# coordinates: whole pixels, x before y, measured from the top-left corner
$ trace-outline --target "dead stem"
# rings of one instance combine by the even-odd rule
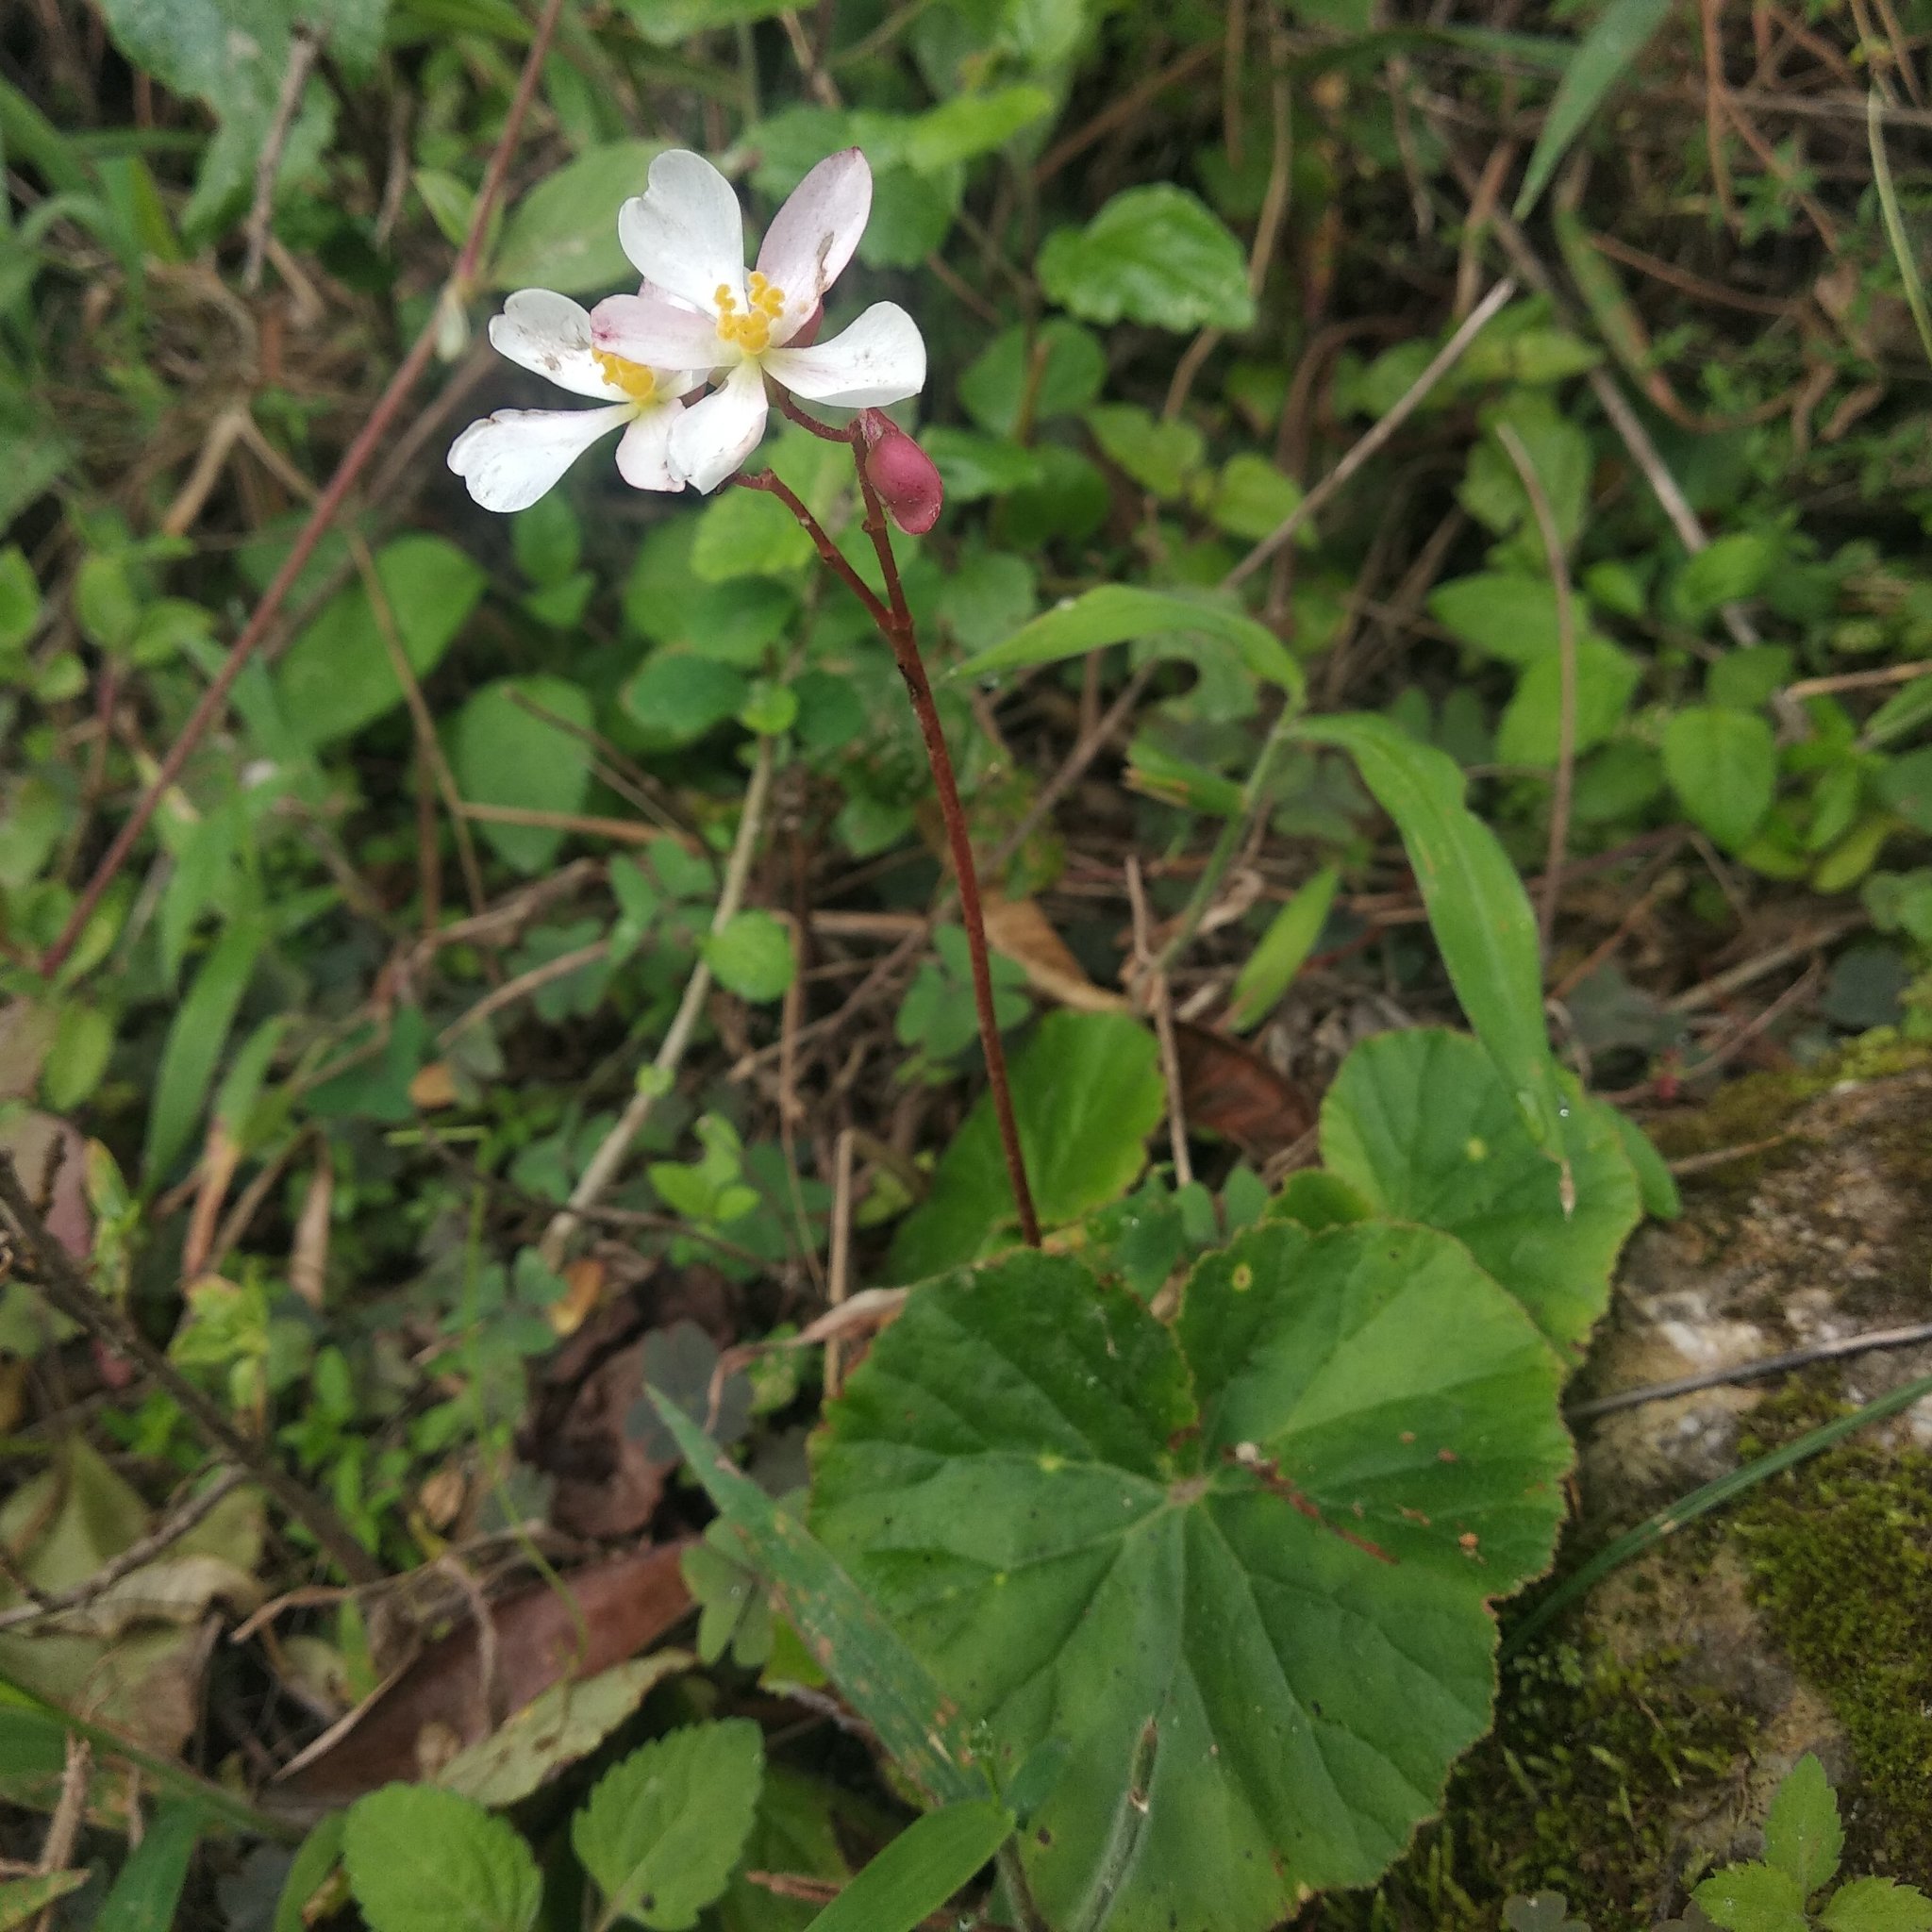
[[[61,1313],[112,1351],[134,1362],[176,1402],[207,1441],[247,1471],[308,1531],[354,1584],[380,1581],[384,1573],[327,1501],[296,1481],[284,1471],[266,1445],[244,1437],[208,1396],[183,1374],[120,1309],[94,1290],[46,1226],[9,1156],[0,1152],[0,1201],[35,1268],[37,1289]]]

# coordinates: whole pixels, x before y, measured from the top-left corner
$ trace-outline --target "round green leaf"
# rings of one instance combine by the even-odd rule
[[[376,612],[360,579],[349,583],[294,640],[276,670],[276,691],[282,712],[299,740],[317,749],[354,733],[403,702],[404,696]],[[398,538],[375,555],[375,570],[405,658],[419,679],[433,670],[467,619],[487,583],[485,572],[456,546],[438,537],[416,533]]]
[[[430,1786],[391,1784],[358,1801],[349,1811],[341,1843],[351,1891],[374,1932],[529,1932],[541,1904],[541,1878],[526,1843],[510,1826],[468,1799]]]
[[[1010,1067],[1011,1093],[1028,1180],[1042,1225],[1063,1225],[1125,1193],[1145,1165],[1144,1140],[1160,1119],[1165,1094],[1153,1034],[1124,1014],[1061,1011],[1049,1015]],[[939,1163],[930,1195],[901,1225],[891,1254],[892,1279],[914,1280],[971,1259],[1018,1217],[989,1094],[983,1093]]]
[[[785,924],[767,910],[751,909],[739,912],[720,930],[707,936],[703,942],[703,954],[720,983],[741,997],[757,1002],[768,1002],[781,997],[791,983],[796,964],[790,933]]]
[[[1078,410],[1099,395],[1107,375],[1106,356],[1098,338],[1077,324],[1062,318],[1051,318],[1031,334],[1019,325],[1001,332],[960,374],[958,386],[961,404],[977,426],[1000,437],[1011,436],[1019,425],[1022,410],[1030,396],[1032,422],[1044,423]],[[1037,376],[1032,369],[1034,344],[1043,344],[1043,358]]]
[[[691,742],[737,714],[750,695],[750,681],[738,668],[684,649],[661,649],[649,657],[619,694],[623,709],[641,726],[654,745],[673,746]]]
[[[582,731],[590,727],[593,713],[591,701],[578,687],[556,676],[540,675],[498,680],[478,690],[465,704],[455,723],[452,765],[462,797],[477,804],[564,813],[580,810],[591,783],[591,748],[584,739],[525,707],[520,698]],[[480,821],[480,834],[508,864],[528,874],[550,867],[565,836],[559,829]]]
[[[1604,742],[1615,731],[1641,680],[1642,667],[1630,654],[1603,640],[1586,637],[1577,641],[1574,658],[1574,753],[1581,756]],[[1547,654],[1525,668],[1515,693],[1499,723],[1495,744],[1496,756],[1505,762],[1551,769],[1557,764],[1561,750],[1562,667],[1558,655]]]
[[[1038,257],[1037,275],[1050,300],[1089,321],[1108,325],[1124,319],[1179,332],[1208,326],[1244,330],[1255,319],[1244,253],[1238,240],[1198,197],[1169,183],[1132,188],[1109,199],[1083,230],[1061,229],[1050,237]]]
[[[507,223],[491,269],[491,285],[507,291],[535,286],[571,294],[603,291],[636,279],[617,239],[617,211],[624,201],[643,192],[651,160],[662,150],[663,143],[630,140],[594,147],[544,179],[518,205]]]
[[[1078,1262],[1029,1253],[920,1290],[853,1377],[822,1439],[814,1486],[814,1528],[925,1661],[967,1720],[984,1723],[997,1774],[1008,1778],[1049,1736],[1068,1746],[1067,1768],[1022,1839],[1033,1888],[1050,1923],[1085,1924],[1116,1885],[1108,1932],[1262,1932],[1307,1890],[1372,1882],[1439,1799],[1451,1763],[1489,1723],[1496,1631],[1488,1607],[1548,1563],[1571,1451],[1555,1408],[1559,1369],[1526,1316],[1448,1236],[1372,1222],[1315,1235],[1285,1223],[1252,1231],[1196,1269],[1172,1337],[1129,1292],[1099,1290]]]
[[[1642,1215],[1637,1178],[1610,1109],[1571,1094],[1562,1120],[1563,1145],[1575,1189],[1575,1209],[1563,1213],[1558,1165],[1533,1139],[1493,1059],[1474,1038],[1440,1029],[1413,1029],[1371,1036],[1349,1054],[1322,1105],[1321,1132],[1324,1163],[1383,1213],[1453,1233],[1499,1284],[1516,1297],[1553,1342],[1574,1352],[1607,1306],[1610,1273],[1623,1243]]]
[[[1716,706],[1693,706],[1674,713],[1666,724],[1662,746],[1666,777],[1690,818],[1720,845],[1734,852],[1747,845],[1770,810],[1775,790],[1777,757],[1773,729],[1764,718]]]

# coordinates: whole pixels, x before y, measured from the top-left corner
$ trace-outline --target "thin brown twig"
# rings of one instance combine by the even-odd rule
[[[712,982],[711,969],[702,953],[691,972],[667,1033],[651,1063],[655,1077],[649,1084],[641,1080],[619,1118],[601,1141],[572,1191],[567,1206],[553,1216],[539,1245],[541,1257],[552,1270],[558,1266],[586,1209],[597,1204],[616,1175],[662,1093],[667,1091],[692,1037]],[[774,740],[761,738],[710,928],[714,935],[731,921],[741,905],[764,822],[774,763]]]
[[[208,1487],[183,1504],[152,1531],[127,1546],[83,1581],[64,1591],[0,1611],[0,1631],[47,1619],[92,1603],[128,1574],[147,1564],[202,1522],[225,1496],[249,1478],[241,1467],[224,1470]]]
[[[1385,445],[1465,352],[1474,339],[1516,292],[1515,280],[1506,277],[1494,285],[1395,404],[1346,452],[1334,468],[1222,580],[1224,590],[1238,585],[1286,544],[1310,517]]]
[[[1564,1417],[1573,1423],[1728,1384],[1759,1379],[1820,1362],[1932,1341],[1932,1321],[1824,1341],[1776,1355],[1623,1391],[1567,1407]]]
[[[35,1266],[38,1289],[56,1308],[114,1352],[136,1363],[178,1405],[208,1441],[230,1460],[241,1465],[303,1525],[354,1584],[379,1581],[384,1573],[329,1503],[288,1475],[265,1446],[245,1438],[201,1390],[186,1378],[117,1306],[97,1293],[51,1233],[22,1182],[11,1157],[0,1151],[0,1199]]]
[[[1174,61],[1124,93],[1082,126],[1052,147],[1034,168],[1034,184],[1042,186],[1074,159],[1116,128],[1127,125],[1165,90],[1191,76],[1196,69],[1213,59],[1220,50],[1219,37],[1193,45]]]
[[[1735,231],[1740,224],[1724,146],[1724,124],[1728,117],[1727,92],[1723,65],[1723,46],[1718,16],[1723,0],[1700,0],[1701,29],[1705,89],[1705,121],[1707,154],[1719,209],[1725,225]]]
[[[40,960],[40,974],[50,977],[74,951],[113,879],[121,873],[161,801],[175,785],[198,743],[225,710],[233,686],[265,637],[276,614],[407,398],[433,357],[440,332],[442,303],[461,300],[475,277],[489,225],[523,126],[562,6],[562,0],[545,0],[503,127],[475,201],[469,229],[438,303],[350,445],[222,665],[181,728],[139,801],[124,822],[76,900],[65,924]]]
[[[1550,499],[1529,452],[1517,431],[1507,423],[1498,423],[1495,433],[1518,473],[1538,526],[1555,592],[1559,664],[1558,736],[1544,875],[1539,911],[1540,941],[1543,957],[1547,962],[1562,886],[1562,873],[1568,841],[1575,757],[1577,685],[1577,651],[1573,596],[1565,546]]]
[[[298,24],[291,31],[288,62],[256,167],[252,205],[245,227],[246,250],[242,280],[244,290],[252,295],[259,289],[273,216],[275,189],[286,145],[304,90],[322,45],[321,34],[308,25]]]
[[[558,830],[636,845],[650,845],[666,840],[694,850],[695,841],[688,834],[636,821],[541,808],[493,805],[469,800],[459,800],[459,815],[466,820]],[[480,918],[487,924],[487,913]]]
[[[437,1048],[443,1052],[467,1031],[499,1012],[549,985],[604,958],[609,951],[609,940],[606,937],[538,964],[495,988],[444,1027],[437,1037]]]
[[[464,813],[462,801],[419,682],[408,658],[391,606],[364,538],[353,529],[348,533],[347,546],[362,583],[379,635],[409,712],[419,758],[427,766],[450,821],[473,915],[481,911],[488,902],[475,844]]]
[[[834,1191],[828,1266],[827,1305],[835,1309],[847,1300],[851,1286],[851,1242],[856,1141],[855,1132],[849,1125],[841,1129],[835,1144],[834,1168]],[[824,1358],[824,1393],[828,1402],[841,1393],[843,1374],[843,1348],[838,1338],[826,1341]]]
[[[1848,691],[1871,689],[1911,681],[1932,674],[1932,659],[1799,680],[1785,688],[1782,696],[1793,701]]]
[[[1781,319],[1790,317],[1800,306],[1797,300],[1758,295],[1707,279],[1607,234],[1591,231],[1584,238],[1593,250],[1692,296],[1701,301]]]
[[[1738,1143],[1667,1162],[1671,1174],[1676,1177],[1688,1177],[1787,1145],[1796,1137],[1795,1130],[1788,1129],[1776,1134],[1748,1142]]]
[[[1843,916],[1764,952],[1665,1002],[1666,1010],[1682,1014],[1716,1006],[1744,987],[1867,925],[1862,913]]]

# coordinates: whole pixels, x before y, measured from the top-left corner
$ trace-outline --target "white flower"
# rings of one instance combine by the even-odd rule
[[[641,364],[592,344],[590,314],[568,297],[541,289],[513,292],[489,325],[490,341],[508,358],[575,394],[610,399],[604,408],[555,410],[504,409],[469,425],[448,452],[449,468],[463,477],[473,498],[485,508],[503,512],[526,508],[549,491],[584,449],[612,430],[626,425],[616,453],[617,467],[626,482],[641,490],[677,491],[685,484],[668,459],[668,440],[683,409],[678,398],[700,379],[680,371]]]
[[[712,370],[715,389],[675,420],[669,435],[673,469],[703,492],[712,491],[737,471],[763,434],[767,415],[766,375],[803,399],[839,407],[879,406],[914,396],[925,381],[925,349],[916,323],[896,304],[874,304],[831,341],[788,347],[816,314],[826,291],[852,257],[869,217],[873,177],[863,155],[855,147],[831,156],[813,168],[774,218],[749,277],[743,264],[742,220],[735,192],[716,168],[697,154],[675,150],[658,156],[650,166],[647,192],[620,209],[619,240],[646,284],[639,294],[607,298],[591,314],[591,337],[598,347],[637,362]]]

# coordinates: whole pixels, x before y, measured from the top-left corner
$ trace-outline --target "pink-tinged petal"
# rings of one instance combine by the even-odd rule
[[[660,370],[680,370],[706,367],[737,355],[736,347],[721,341],[712,319],[651,296],[614,295],[600,302],[590,317],[591,346],[635,363]]]
[[[640,490],[677,491],[686,488],[683,477],[671,467],[669,443],[672,431],[683,410],[680,403],[674,402],[641,410],[624,434],[616,453],[617,468],[625,482]]]
[[[867,225],[873,193],[872,172],[862,153],[856,147],[834,154],[813,167],[778,211],[759,250],[757,267],[770,284],[784,291],[785,306],[772,331],[773,341],[782,344],[791,341],[822,300],[824,291],[849,261]]]
[[[508,296],[502,312],[488,324],[491,342],[507,358],[575,394],[596,397],[621,397],[622,391],[606,378],[593,358],[590,313],[567,296],[533,288]]]
[[[454,442],[447,457],[450,469],[463,477],[473,498],[485,508],[504,512],[525,509],[545,494],[590,444],[628,420],[636,412],[629,403],[600,408],[557,411],[503,410],[471,425]]]
[[[787,348],[768,352],[764,366],[786,388],[805,399],[838,407],[879,406],[903,400],[918,393],[925,379],[926,358],[923,339],[913,319],[896,304],[883,303],[869,308],[835,338],[808,349]]]
[[[670,437],[670,456],[673,469],[701,492],[709,493],[738,471],[764,433],[768,408],[761,373],[756,363],[744,362],[735,368],[723,386],[682,411],[674,423]]]
[[[658,156],[651,164],[646,193],[623,204],[618,222],[620,242],[641,276],[710,313],[716,313],[716,291],[722,283],[742,305],[744,275],[742,218],[736,194],[727,179],[706,158],[689,151],[675,150]]]

